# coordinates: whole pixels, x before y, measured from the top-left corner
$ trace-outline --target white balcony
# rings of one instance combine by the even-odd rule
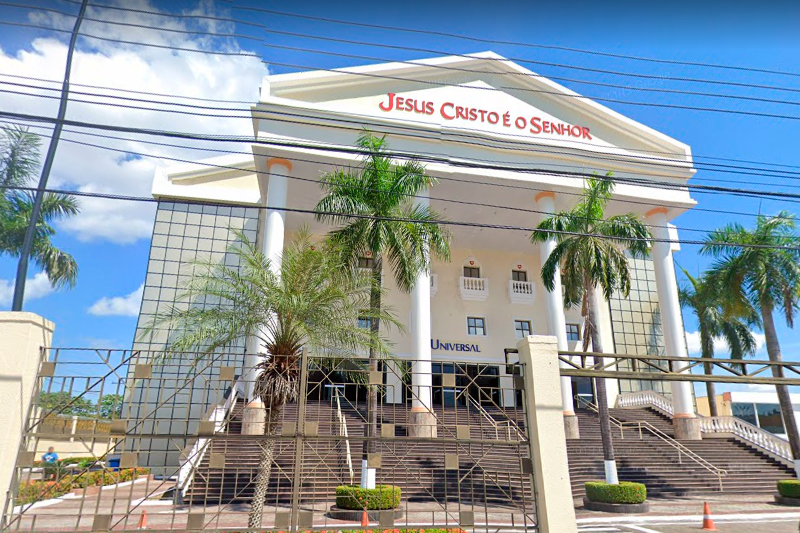
[[[530,305],[534,302],[535,293],[534,282],[509,280],[508,287],[509,300],[515,304],[526,304]]]
[[[433,273],[430,276],[430,297],[434,297],[438,291],[438,278],[437,274]]]
[[[460,276],[459,281],[459,288],[462,299],[464,300],[485,301],[488,296],[489,286],[488,288],[489,282],[488,278],[477,278]]]

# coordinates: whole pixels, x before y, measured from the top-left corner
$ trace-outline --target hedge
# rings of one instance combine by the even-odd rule
[[[75,488],[85,488],[91,486],[104,486],[132,480],[138,477],[149,473],[149,468],[134,468],[115,471],[106,470],[82,473],[76,476],[65,476],[57,481],[41,481],[37,480],[20,482],[16,504],[18,505],[30,503],[45,499],[56,498],[70,492]]]
[[[792,498],[800,498],[800,481],[795,479],[789,480],[781,480],[777,481],[777,488],[780,495],[785,497]]]
[[[392,509],[399,507],[401,499],[401,491],[400,487],[389,485],[378,485],[373,489],[366,489],[356,486],[343,485],[336,488],[336,506],[343,509],[359,510],[363,509],[372,510]]]
[[[631,482],[621,482],[617,485],[600,482],[585,482],[586,497],[590,500],[596,502],[626,504],[635,504],[642,503],[646,500],[647,492],[644,484]]]

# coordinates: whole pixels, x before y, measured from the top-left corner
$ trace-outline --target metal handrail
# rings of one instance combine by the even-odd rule
[[[722,477],[728,475],[727,471],[716,466],[700,456],[678,441],[647,421],[643,421],[623,422],[609,415],[609,419],[620,431],[624,440],[624,428],[633,428],[638,429],[640,440],[643,440],[643,430],[646,430],[678,451],[678,462],[682,465],[682,456],[684,455],[708,471],[717,476],[720,489],[721,492],[724,491]],[[576,396],[577,400],[585,404],[588,409],[599,414],[599,411],[596,405],[583,398]]]
[[[354,483],[354,470],[346,420],[341,409],[340,396],[341,394],[338,388],[333,388],[333,393],[335,400],[337,413],[336,413],[339,430],[339,435],[344,438],[344,440],[346,451],[346,457],[349,473],[351,485]]]
[[[179,498],[183,498],[186,491],[193,481],[197,469],[210,446],[211,437],[199,437],[190,448],[188,452],[183,454],[184,458],[179,468],[175,494]],[[242,376],[231,386],[231,391],[225,402],[221,405],[212,406],[203,420],[214,422],[214,433],[221,432],[239,395],[243,393],[242,389],[243,385]]]
[[[496,440],[500,440],[499,435],[500,433],[499,428],[501,424],[505,427],[507,440],[512,440],[512,431],[520,441],[525,441],[526,439],[524,435],[517,425],[512,420],[498,421],[480,404],[480,402],[467,393],[467,398],[470,403],[489,423],[494,428]]]
[[[733,416],[726,416],[708,417],[698,414],[702,433],[729,433],[745,443],[765,451],[787,462],[788,466],[794,466],[793,457],[789,442],[759,427]],[[651,407],[670,416],[674,414],[671,400],[653,391],[641,391],[636,393],[625,394],[618,396],[617,405],[621,407]]]

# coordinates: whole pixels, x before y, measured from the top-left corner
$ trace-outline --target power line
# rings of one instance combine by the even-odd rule
[[[355,54],[339,53],[331,51],[297,47],[264,42],[263,38],[242,34],[201,31],[162,27],[155,27],[142,24],[86,17],[85,20],[110,25],[148,29],[154,31],[176,33],[186,35],[195,35],[253,40],[272,48],[374,61],[418,65],[418,62]],[[582,84],[637,91],[732,99],[785,105],[800,106],[800,102],[787,100],[728,94],[724,94],[651,87],[639,87],[557,76],[546,76],[536,73],[509,72],[501,74],[562,81]],[[433,49],[353,40],[274,29],[262,24],[247,23],[261,28],[265,32],[273,34],[364,46],[375,47],[469,58],[474,56]],[[449,71],[496,75],[501,73],[489,71],[432,64],[428,67]],[[124,9],[156,16],[173,16],[151,11],[135,9]],[[560,63],[545,63],[551,66],[568,69],[574,68],[574,66]],[[0,5],[16,7],[27,7],[19,4],[0,2]],[[43,8],[43,10],[68,15],[65,11]],[[240,23],[244,22],[234,19],[222,19]],[[509,59],[522,62],[528,59]],[[110,9],[113,6],[96,6]],[[485,58],[492,60],[496,58]]]
[[[304,214],[317,214],[349,218],[401,222],[419,224],[429,224],[464,227],[474,227],[503,230],[523,231],[530,233],[541,231],[534,227],[481,223],[477,222],[445,220],[427,221],[398,217],[383,217],[379,216],[297,208],[206,201],[202,202],[188,199],[176,199],[164,200],[152,198],[91,192],[74,191],[59,189],[47,189],[50,193],[130,201],[157,203],[161,201],[199,205],[209,205],[231,207],[242,207],[263,210],[270,210]],[[651,242],[674,243],[689,245],[703,245],[706,241],[699,240],[646,238],[628,237],[614,237],[613,240],[632,242]],[[729,243],[716,243],[720,245],[754,249],[777,249],[789,251],[800,252],[800,247],[795,247],[753,244]],[[570,236],[596,237],[609,239],[610,237],[601,234],[553,230],[547,230],[548,233]],[[16,186],[0,186],[0,188],[15,190],[33,190],[33,188]]]
[[[800,77],[800,73],[758,68],[698,62],[671,60],[597,51],[556,45],[549,45],[481,38],[471,35],[463,35],[445,32],[388,26],[335,19],[260,8],[244,7],[232,5],[232,9],[260,11],[280,16],[300,18],[332,23],[362,27],[369,27],[377,29],[432,35],[471,41],[487,44],[499,44],[566,51],[601,56],[660,63],[746,71]]]
[[[242,108],[231,108],[213,107],[171,102],[165,102],[112,95],[105,95],[80,91],[72,91],[76,94],[89,95],[104,99],[114,99],[199,109],[243,112],[246,114],[239,115],[200,113],[158,108],[109,103],[75,98],[73,102],[104,106],[112,106],[146,111],[174,113],[202,117],[238,119],[252,120],[251,112]],[[708,171],[796,180],[800,179],[800,172],[728,165],[716,163],[693,162],[699,169]],[[644,160],[635,162],[646,165],[674,168],[670,165],[664,165],[655,161],[675,163],[675,160],[634,155],[626,155],[625,159],[618,157],[609,157],[601,153],[591,153],[592,159],[616,162],[627,162],[631,159]],[[694,181],[702,181],[772,186],[772,183],[730,180],[720,180],[694,177]],[[526,142],[521,151],[563,155],[568,153],[532,147]],[[1,92],[33,97],[56,99],[52,96],[0,89]],[[54,91],[57,89],[25,84],[20,84],[0,81],[1,84]],[[284,114],[290,116],[308,117],[307,116],[284,112],[272,111],[273,114]],[[562,163],[549,163],[554,166],[567,167],[576,167],[578,166]],[[374,116],[352,114],[366,119],[375,119]],[[289,120],[272,118],[274,120],[284,122],[294,122]],[[360,130],[364,123],[358,122],[359,128],[351,128]],[[470,143],[486,147],[486,143]],[[489,133],[495,133],[488,130],[473,130]],[[787,187],[796,188],[799,186],[783,185]],[[345,120],[339,119],[343,122],[355,122]],[[468,141],[456,141],[464,144]],[[379,133],[389,133],[389,131],[382,131]],[[514,137],[524,137],[515,134]],[[397,130],[396,126],[390,129]],[[403,127],[412,131],[414,129]],[[716,166],[724,168],[713,168]]]
[[[659,58],[646,57],[561,46],[482,38],[469,35],[462,35],[438,31],[433,31],[354,22],[261,8],[248,8],[232,5],[232,9],[253,10],[286,17],[299,18],[359,27],[368,27],[378,29],[440,36],[487,44],[498,44],[564,51],[645,62],[691,66],[780,75],[794,77],[800,77],[800,73],[736,65],[728,65],[700,62],[675,60]],[[226,17],[207,15],[183,14],[159,12],[111,5],[94,3],[93,7],[111,10],[129,12],[181,19],[194,19],[218,21],[269,29],[266,25],[249,20],[233,17]],[[535,62],[527,58],[515,58],[514,61],[527,62]],[[680,81],[708,82],[705,80],[681,79]],[[619,75],[636,76],[636,73],[623,73]]]
[[[220,103],[254,105],[254,100],[240,100],[205,98],[180,94],[164,93],[127,89],[99,85],[75,83],[71,83],[71,86],[88,88],[141,95],[159,96],[181,100],[200,101]],[[749,167],[741,167],[711,163],[698,162],[697,159],[706,159],[758,165],[800,169],[800,165],[795,165],[708,155],[692,153],[693,164],[712,165],[733,168],[742,168],[754,170],[761,170],[775,172],[784,172],[779,170],[765,169],[760,169]],[[50,83],[61,83],[60,81],[36,77],[5,73],[0,73],[0,77],[5,77]],[[666,155],[674,155],[674,153],[657,150],[628,147],[624,149],[629,152],[646,153]],[[74,93],[129,100],[136,100],[121,96],[95,93],[72,91]],[[51,90],[55,89],[41,86],[17,84],[21,86]],[[155,103],[162,103],[166,105],[180,105],[176,103],[151,100],[144,101]],[[652,157],[646,159],[663,160],[666,158]],[[0,81],[1,84],[16,85],[8,82]],[[702,168],[706,170],[719,172],[721,170]],[[226,108],[218,108],[204,107],[208,109],[228,109]],[[588,144],[580,141],[573,141],[573,143]],[[38,96],[36,95],[25,94],[29,96]],[[489,131],[487,130],[473,130],[477,131]],[[236,110],[243,110],[243,107]],[[194,106],[200,108],[204,106]]]
[[[205,162],[199,163],[195,161],[173,157],[159,156],[123,149],[119,149],[71,139],[64,139],[65,142],[71,142],[75,144],[148,158],[163,159],[181,163],[200,164],[214,168],[252,172],[253,168],[217,164]],[[545,215],[550,213],[537,210],[466,201],[440,197],[428,197],[432,200],[452,203],[540,214]],[[439,181],[446,181],[450,180],[467,184],[506,187],[537,192],[549,191],[552,189],[547,189],[528,186],[500,184],[491,182],[485,182],[447,177],[440,177]],[[697,208],[693,210],[749,216],[758,216],[758,214],[744,213]],[[287,176],[288,179],[319,184],[320,180],[296,176]],[[675,227],[681,231],[685,231],[707,233],[711,230],[682,227]],[[248,152],[215,149],[212,151],[243,155],[252,155]],[[624,200],[623,203],[651,206],[650,203],[628,200]],[[582,197],[581,193],[564,191],[559,193],[564,195]],[[182,148],[192,148],[166,143],[150,143],[154,144]],[[99,135],[100,137],[122,140],[130,140],[111,136]],[[294,161],[316,163],[316,161],[296,158]],[[406,195],[410,198],[417,198],[413,195]],[[113,198],[118,195],[109,195]],[[199,148],[192,149],[205,150]],[[654,226],[644,224],[649,227]]]
[[[110,125],[68,120],[64,124],[78,127],[110,131],[219,142],[243,142],[271,146],[308,149],[349,154],[364,155],[369,153],[359,148],[258,139],[253,137],[225,135],[213,135]],[[517,172],[533,173],[564,177],[596,177],[593,173],[565,171],[533,167],[517,167],[505,165],[489,165],[456,160],[446,157],[393,151],[385,153],[387,157],[407,160],[411,159],[443,164],[456,167]],[[800,198],[800,194],[775,191],[760,191],[756,190],[693,184],[677,184],[670,182],[661,182],[651,179],[613,177],[614,181],[653,188],[690,189],[706,193],[725,193],[739,196],[790,200]],[[0,111],[0,116],[38,122],[52,122],[51,118],[35,115]]]
[[[800,120],[800,116],[783,114],[710,107],[636,101],[582,94],[566,94],[561,92],[519,87],[485,87],[468,85],[459,87],[478,90],[497,90],[508,89],[552,95],[561,97],[584,98],[600,102],[616,103],[626,105],[697,111],[791,120]],[[124,44],[163,49],[229,56],[243,56],[264,59],[255,53],[213,51],[112,38],[89,34],[84,32],[83,37]],[[410,80],[400,77],[334,69],[269,60],[264,62],[274,65],[309,70],[327,71],[336,73],[413,82],[438,86],[453,86],[449,84],[423,80]],[[729,82],[720,82],[712,80],[694,80],[703,83],[712,83],[761,88],[800,93],[800,89]],[[31,24],[5,21],[0,21],[0,24],[35,28],[63,32],[68,30]],[[625,73],[625,75],[654,79],[667,79],[681,81],[694,81],[689,79]],[[481,58],[486,60],[511,61],[549,64],[544,62],[514,58]],[[614,71],[563,65],[563,67],[596,72],[615,74]],[[315,51],[315,52],[346,56],[349,54],[337,54],[330,52]],[[108,24],[118,24],[112,21],[102,21]],[[275,47],[292,48],[279,45]],[[133,25],[129,23],[120,23],[124,25]],[[594,83],[596,82],[582,82],[578,83]],[[551,64],[552,67],[560,64]]]
[[[110,131],[219,142],[246,142],[260,145],[308,149],[349,154],[364,155],[369,153],[359,148],[258,139],[253,137],[212,135],[109,125],[69,120],[64,122],[72,126]],[[564,171],[541,168],[521,167],[511,167],[507,165],[489,165],[451,159],[447,157],[433,156],[425,154],[395,152],[386,152],[387,157],[396,159],[415,160],[444,164],[456,167],[517,172],[534,173],[564,177],[597,177],[593,174],[585,172]],[[688,184],[677,184],[669,182],[660,182],[650,179],[613,177],[613,181],[652,188],[691,189],[698,192],[723,193],[747,197],[787,199],[800,198],[800,194],[788,193],[777,191],[763,191],[704,185]],[[0,116],[39,122],[53,122],[48,117],[0,111]]]

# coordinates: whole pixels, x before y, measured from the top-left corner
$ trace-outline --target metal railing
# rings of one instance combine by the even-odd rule
[[[790,467],[794,465],[790,445],[787,441],[765,430],[734,416],[725,416],[709,417],[698,415],[702,433],[728,433],[748,444],[765,451],[786,461]],[[617,407],[651,407],[672,417],[673,411],[672,401],[653,391],[642,391],[634,393],[620,395],[617,400]]]
[[[338,428],[338,433],[343,439],[345,447],[346,460],[348,468],[350,483],[354,484],[354,470],[346,419],[341,408],[340,396],[341,394],[338,388],[333,388],[333,396],[335,400],[336,410],[336,416]]]
[[[511,420],[498,421],[483,407],[477,399],[467,393],[468,403],[493,427],[495,434],[495,440],[501,440],[499,435],[504,434],[504,440],[512,440],[516,439],[524,442],[526,439],[524,434],[516,424]]]
[[[624,440],[624,429],[638,429],[640,440],[643,440],[645,430],[670,446],[677,451],[679,464],[683,463],[684,456],[697,464],[717,477],[719,485],[720,492],[724,491],[722,478],[728,475],[727,471],[714,465],[652,424],[646,421],[637,421],[625,422],[609,416],[610,423],[620,430],[621,436]],[[599,414],[599,411],[596,405],[576,395],[576,397],[579,403],[583,403],[587,409]]]
[[[183,499],[194,478],[195,474],[205,455],[210,448],[211,436],[199,437],[189,448],[182,453],[175,493],[176,499]],[[226,400],[222,405],[211,406],[203,421],[209,421],[214,423],[214,433],[218,433],[223,430],[231,412],[239,396],[243,394],[243,384],[240,377],[231,387],[231,391]]]

